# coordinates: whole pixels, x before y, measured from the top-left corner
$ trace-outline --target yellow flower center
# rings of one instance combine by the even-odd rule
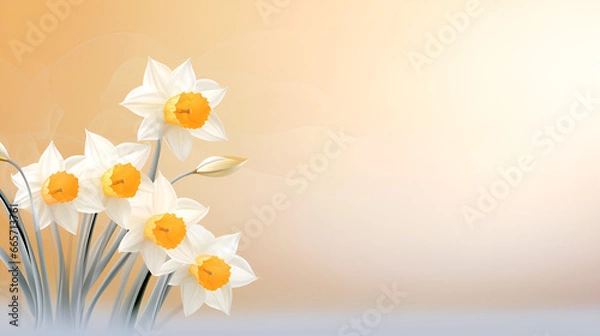
[[[49,205],[51,204],[72,202],[77,197],[79,186],[77,177],[64,171],[61,171],[49,176],[45,181],[41,189],[41,192],[44,202]]]
[[[224,286],[229,282],[231,274],[231,266],[226,263],[223,259],[217,257],[217,256],[204,255],[196,258],[196,264],[189,267],[189,272],[198,282],[203,287],[208,290],[214,291]]]
[[[157,245],[169,249],[177,247],[185,237],[187,231],[185,223],[181,218],[177,217],[174,214],[166,213],[165,214],[153,216],[147,220],[144,232],[144,236],[155,243]]]
[[[105,195],[120,198],[130,198],[135,196],[141,183],[141,172],[130,163],[125,164],[117,164],[112,167],[103,173],[101,180],[102,188]]]
[[[186,128],[196,129],[202,127],[208,118],[211,111],[211,109],[207,99],[199,93],[189,92],[184,92],[169,99],[164,106],[164,118],[166,122]]]

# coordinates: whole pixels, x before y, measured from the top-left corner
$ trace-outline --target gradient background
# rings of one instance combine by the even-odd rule
[[[371,330],[373,334],[437,335],[435,327],[447,333],[494,335],[506,332],[515,335],[597,335],[600,275],[600,115],[592,113],[573,128],[549,155],[542,155],[531,138],[568,111],[576,93],[588,90],[600,97],[600,3],[588,0],[480,0],[482,11],[433,62],[416,71],[406,54],[413,51],[423,54],[428,37],[449,24],[446,14],[465,10],[466,0],[361,1],[355,0],[86,1],[70,7],[70,12],[20,61],[10,47],[11,39],[26,42],[29,21],[39,27],[39,19],[50,11],[43,1],[0,0],[0,139],[14,159],[24,166],[36,161],[52,139],[65,157],[83,152],[84,128],[100,134],[115,142],[134,141],[141,118],[118,105],[129,91],[140,84],[148,55],[174,68],[189,57],[199,78],[211,78],[230,89],[217,111],[225,126],[230,141],[215,144],[195,140],[193,152],[182,164],[164,147],[160,170],[169,178],[194,167],[209,155],[238,155],[251,159],[237,174],[222,179],[190,178],[176,187],[178,193],[212,207],[203,224],[217,234],[246,231],[244,257],[252,264],[260,280],[235,292],[231,319],[205,308],[181,324],[171,322],[164,330],[226,330],[235,335],[289,331],[337,336],[338,328],[375,305],[382,286],[396,285],[409,294],[402,305]],[[513,166],[523,154],[532,154],[537,164],[496,208],[471,227],[463,219],[462,206],[476,207],[480,187],[488,188],[500,178],[497,170]],[[322,153],[330,132],[342,130],[356,140],[299,192],[285,178]],[[267,205],[276,193],[288,194],[289,209],[277,212],[273,222],[248,238],[249,222],[258,218],[252,208]],[[8,177],[13,171],[2,165],[0,185],[15,192]],[[171,311],[180,303],[178,288],[170,296],[164,311]],[[256,5],[266,3],[275,11],[263,18]],[[99,310],[110,311],[110,292]],[[75,238],[63,235],[66,245]]]

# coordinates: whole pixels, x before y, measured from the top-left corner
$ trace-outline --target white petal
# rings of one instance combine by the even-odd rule
[[[43,229],[52,223],[52,216],[51,212],[49,208],[40,197],[40,199],[34,199],[34,201],[36,213],[38,217],[39,229],[41,230]]]
[[[131,207],[130,202],[126,199],[122,199],[114,197],[107,197],[105,202],[106,212],[109,217],[117,224],[122,227],[128,227],[127,223],[131,215]]]
[[[203,250],[205,246],[215,241],[215,236],[209,231],[200,225],[191,225],[187,227],[187,235],[193,247],[193,252],[199,254],[203,254],[207,251]]]
[[[164,105],[168,98],[166,94],[162,94],[159,92],[144,86],[140,86],[131,91],[120,105],[125,107],[135,114],[142,117],[157,117],[161,115]]]
[[[163,133],[164,121],[162,118],[152,117],[146,117],[142,122],[138,130],[138,141],[147,140],[157,140],[161,138]]]
[[[196,255],[193,252],[192,246],[190,241],[187,237],[175,248],[166,250],[166,253],[175,261],[181,264],[195,264],[195,259]]]
[[[121,242],[118,248],[119,252],[139,252],[141,249],[141,245],[144,241],[145,237],[144,237],[143,233],[136,230],[129,230],[124,237]]]
[[[155,90],[161,92],[167,92],[169,83],[171,76],[171,72],[170,68],[163,64],[150,58],[149,57],[143,80],[143,85],[147,87]]]
[[[209,208],[202,205],[196,201],[188,198],[179,198],[177,201],[175,214],[179,217],[183,219],[186,224],[195,224],[199,223],[201,219],[205,217],[209,210]]]
[[[216,240],[207,247],[207,252],[210,254],[216,255],[223,259],[228,260],[234,256],[237,250],[241,235],[241,233],[225,235],[216,238]]]
[[[142,169],[149,156],[150,152],[150,146],[146,144],[128,143],[124,143],[116,146],[116,151],[119,158],[119,163],[130,163],[139,170]]]
[[[162,265],[156,274],[158,276],[159,276],[172,273],[181,268],[186,266],[181,263],[176,261],[177,260],[170,259]]]
[[[193,136],[203,140],[212,142],[221,141],[227,140],[227,136],[225,130],[221,121],[217,114],[213,110],[209,115],[205,125],[198,129],[191,129],[190,132]]]
[[[236,288],[245,286],[253,281],[257,280],[257,278],[249,265],[246,260],[238,256],[234,256],[226,262],[231,266],[231,274],[230,283],[232,288]]]
[[[63,157],[55,146],[52,141],[47,148],[42,154],[39,162],[42,175],[46,178],[55,173],[61,171],[65,169]]]
[[[115,147],[110,141],[103,137],[94,133],[90,132],[86,130],[86,138],[84,151],[84,155],[92,161],[96,165],[102,168],[108,168],[111,164],[110,155],[112,154]]]
[[[188,266],[178,262],[175,260],[171,259],[171,260],[166,261],[160,268],[156,275],[160,276],[161,275],[168,274],[172,273],[181,268],[184,268]]]
[[[161,266],[165,263],[167,256],[166,252],[161,248],[157,246],[150,242],[146,242],[142,244],[141,253],[145,263],[150,272],[154,275],[159,271]]]
[[[1,143],[0,144],[0,159],[9,159],[9,156],[5,146]]]
[[[181,297],[185,316],[189,316],[198,310],[203,305],[208,294],[207,291],[198,284],[190,280],[185,282],[181,285]]]
[[[20,189],[26,190],[26,185],[25,180],[26,178],[31,187],[33,192],[32,182],[35,182],[41,186],[42,181],[41,180],[42,178],[39,171],[39,163],[35,163],[21,169],[25,175],[25,179],[20,173],[18,173],[11,175],[12,182]]]
[[[152,196],[153,198],[153,209],[154,213],[159,214],[170,212],[175,210],[177,200],[177,196],[172,186],[168,180],[159,172],[154,183],[154,192]]]
[[[142,173],[141,176],[141,182],[138,191],[141,191],[147,193],[152,193],[154,189],[154,186],[152,182],[148,176]]]
[[[223,99],[227,91],[227,88],[217,88],[219,89],[205,90],[200,92],[204,98],[205,97],[208,100],[209,104],[212,110],[213,109],[217,107]]]
[[[77,208],[77,210],[83,213],[95,213],[100,212],[104,210],[104,206],[101,201],[98,194],[95,192],[99,191],[81,184],[79,184],[79,191],[77,197],[73,202]]]
[[[230,284],[228,284],[215,291],[206,291],[206,304],[211,307],[215,309],[219,310],[229,315],[231,307],[232,299],[232,292]]]
[[[196,81],[196,76],[193,69],[190,58],[188,59],[174,70],[171,75],[171,84],[170,88],[171,90],[170,94],[173,95],[180,93],[180,92],[191,91],[194,89]]]
[[[180,161],[184,161],[187,157],[191,151],[193,142],[193,138],[191,135],[189,130],[176,126],[170,126],[166,128],[164,136],[168,145],[171,150]]]
[[[30,209],[31,205],[28,192],[24,187],[23,189],[19,189],[16,193],[15,197],[12,204],[16,204],[19,208],[24,209]]]
[[[191,277],[191,275],[189,272],[189,267],[185,266],[187,267],[184,267],[180,268],[173,273],[169,282],[169,285],[174,286],[179,286],[187,279]]]
[[[85,156],[81,155],[76,155],[68,158],[64,160],[65,165],[65,169],[68,173],[73,174],[80,180],[80,184],[82,179],[88,178],[88,164],[89,160]]]
[[[60,203],[58,204],[54,204],[49,207],[50,211],[55,222],[72,234],[76,234],[78,225],[78,214],[76,209],[73,204]]]
[[[209,90],[214,90],[221,89],[221,87],[218,83],[213,80],[209,79],[200,79],[196,81],[194,90],[195,92],[199,92]]]

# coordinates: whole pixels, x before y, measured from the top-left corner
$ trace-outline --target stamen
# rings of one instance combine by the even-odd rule
[[[52,191],[51,191],[48,193],[52,195],[53,194],[55,194],[61,192],[65,191],[64,190],[63,188],[60,188],[56,189]]]
[[[126,183],[125,182],[125,179],[119,179],[121,180],[117,180],[113,182],[113,185],[122,184]]]

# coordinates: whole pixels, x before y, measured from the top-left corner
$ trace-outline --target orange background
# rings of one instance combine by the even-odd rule
[[[15,39],[25,43],[29,20],[39,27],[39,19],[50,10],[44,1],[0,1],[0,139],[14,159],[24,166],[36,161],[52,139],[65,157],[83,152],[84,129],[99,133],[115,143],[134,140],[141,119],[118,104],[133,87],[140,86],[148,55],[172,68],[191,57],[197,77],[213,79],[230,89],[218,111],[230,139],[225,143],[195,141],[192,153],[182,164],[164,147],[160,169],[169,178],[193,168],[208,155],[236,155],[250,158],[247,164],[234,175],[221,179],[193,177],[176,186],[178,193],[212,207],[203,224],[218,235],[242,230],[256,216],[251,207],[268,205],[275,194],[282,192],[289,196],[290,208],[276,213],[274,223],[264,227],[243,252],[261,280],[234,293],[234,312],[251,311],[362,309],[373,304],[382,286],[396,281],[408,294],[405,309],[561,307],[596,305],[600,299],[599,191],[600,181],[600,116],[593,113],[575,127],[549,156],[540,156],[531,138],[568,111],[576,92],[599,92],[599,5],[590,1],[481,1],[482,13],[436,58],[417,72],[406,55],[412,50],[424,55],[428,34],[436,35],[449,22],[445,14],[463,11],[468,1],[338,1],[283,0],[267,18],[261,16],[254,0],[188,1],[84,1],[71,10],[20,62],[9,44]],[[515,165],[521,154],[535,153],[536,169],[472,229],[463,219],[463,205],[475,206],[481,185],[486,188],[499,179],[497,169]],[[356,140],[300,193],[285,180],[289,173],[323,151],[329,132],[343,130]],[[5,185],[14,192],[7,175],[13,170],[1,166]],[[168,305],[177,306],[179,295],[171,295]]]

